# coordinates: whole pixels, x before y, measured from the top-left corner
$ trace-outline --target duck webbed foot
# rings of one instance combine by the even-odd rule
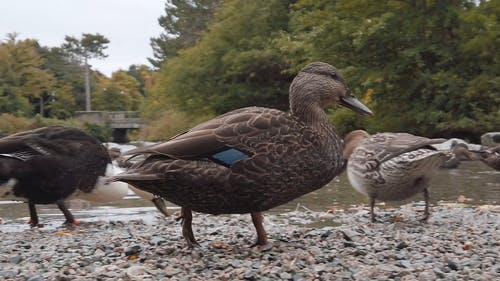
[[[182,234],[187,243],[189,248],[193,248],[195,246],[199,246],[199,244],[196,240],[193,233],[192,226],[192,213],[191,209],[182,207],[181,210],[181,218],[182,230]]]
[[[65,204],[63,200],[58,200],[57,199],[56,204],[63,214],[65,216],[66,220],[64,223],[64,225],[76,225],[74,226],[80,225],[80,222],[74,218],[74,217]]]
[[[252,245],[252,247],[266,245],[268,242],[267,238],[267,234],[263,226],[263,216],[261,212],[252,212],[251,215],[254,226],[256,230],[257,236],[256,242]]]

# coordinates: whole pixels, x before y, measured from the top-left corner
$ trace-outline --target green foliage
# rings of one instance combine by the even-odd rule
[[[281,52],[274,45],[273,38],[282,30],[286,29],[288,22],[287,8],[289,1],[247,1],[235,0],[225,2],[216,12],[213,20],[199,42],[193,48],[185,49],[174,59],[170,59],[161,70],[158,79],[158,84],[153,94],[162,103],[170,103],[182,110],[204,114],[222,113],[232,109],[248,105],[269,106],[281,108],[286,108],[288,104],[288,94],[287,89],[290,82],[290,76],[281,72],[285,65]]]
[[[93,34],[83,33],[80,39],[70,36],[65,36],[65,40],[66,42],[62,44],[61,48],[65,51],[77,58],[83,58],[87,60],[91,58],[104,58],[108,55],[103,52],[107,47],[107,45],[110,41],[105,37],[99,33]]]
[[[483,1],[477,6],[471,1],[370,1],[360,0],[318,1],[302,0],[292,6],[291,32],[283,33],[279,41],[291,64],[299,65],[308,60],[322,60],[340,67],[355,93],[360,96],[370,92],[370,106],[375,110],[375,116],[362,122],[352,122],[350,115],[335,113],[333,119],[346,122],[340,126],[352,125],[348,130],[363,126],[371,131],[405,131],[418,134],[451,136],[455,134],[475,136],[489,130],[497,130],[500,125],[498,120],[500,100],[498,93],[499,61],[498,40],[499,36],[498,23],[500,12],[499,1]]]
[[[137,139],[141,140],[158,141],[163,141],[171,137],[192,127],[201,122],[211,118],[214,116],[191,115],[184,112],[170,109],[160,112],[155,119],[151,119],[147,123],[145,128],[141,129]]]
[[[117,71],[112,74],[111,79],[103,76],[98,77],[97,87],[98,89],[94,91],[93,100],[93,108],[97,110],[118,111],[137,111],[143,97],[140,92],[140,84],[135,78],[129,75],[124,71]]]
[[[323,61],[336,66],[341,70],[352,91],[373,109],[375,116],[366,119],[340,108],[329,113],[341,133],[362,127],[371,132],[384,131],[402,131],[429,136],[462,136],[473,140],[486,131],[497,131],[500,127],[500,61],[499,37],[500,1],[444,0],[415,1],[321,0],[270,0],[244,1],[174,0],[166,2],[165,15],[158,20],[166,32],[151,41],[155,56],[151,60],[160,70],[156,73],[145,66],[131,66],[127,72],[119,71],[108,78],[96,72],[90,73],[93,96],[92,104],[95,109],[138,110],[151,126],[141,134],[144,138],[163,139],[200,121],[236,108],[253,105],[288,109],[288,86],[296,73],[308,62]],[[37,125],[11,119],[22,116],[31,117],[40,111],[40,99],[49,100],[53,92],[56,97],[44,105],[44,117],[69,118],[77,108],[83,108],[82,54],[103,55],[107,39],[100,35],[84,34],[82,39],[68,37],[64,48],[47,48],[39,46],[35,40],[18,41],[13,34],[0,44],[0,113],[12,113],[4,125],[10,122],[21,127]],[[46,118],[37,117],[41,124]],[[66,56],[69,49],[74,56]]]
[[[160,26],[165,29],[165,33],[161,34],[158,38],[151,38],[151,45],[153,49],[153,58],[149,58],[150,63],[156,67],[160,67],[166,60],[176,56],[179,50],[194,46],[201,38],[200,32],[206,29],[208,21],[212,18],[214,8],[219,4],[220,0],[171,0],[166,3],[165,8],[165,14],[158,19]]]
[[[91,123],[85,122],[83,124],[82,130],[98,139],[102,142],[106,142],[110,141],[112,135],[112,131],[111,127],[107,126],[103,126]]]
[[[43,58],[38,52],[38,43],[33,40],[26,40],[18,41],[15,34],[9,34],[7,40],[0,43],[0,113],[14,113],[20,116],[33,116],[35,107],[31,102],[38,99],[52,88],[53,81],[53,77],[51,73],[41,68],[44,62]]]
[[[49,118],[44,118],[39,115],[35,116],[34,118],[18,117],[12,114],[4,113],[0,115],[0,135],[6,135],[37,128],[46,126],[55,125],[61,125],[79,128],[83,130],[84,124],[78,120],[72,119],[64,120]]]
[[[370,131],[401,131],[430,136],[464,136],[472,140],[485,131],[497,130],[500,126],[500,88],[499,84],[500,70],[498,41],[499,35],[500,1],[445,0],[441,1],[382,1],[350,0],[246,1],[230,0],[221,2],[195,46],[180,47],[160,70],[155,88],[146,99],[155,105],[155,117],[163,110],[174,108],[194,114],[219,114],[238,107],[258,105],[287,109],[288,84],[301,67],[310,61],[324,61],[339,67],[354,93],[365,101],[376,112],[374,117],[362,118],[344,109],[331,111],[331,119],[342,133],[359,128],[364,128]],[[193,19],[187,12],[182,21],[186,28]]]

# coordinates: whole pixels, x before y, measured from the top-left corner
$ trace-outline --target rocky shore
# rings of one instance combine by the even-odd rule
[[[213,216],[195,213],[193,223],[195,235],[201,246],[192,250],[188,249],[181,235],[181,228],[175,217],[159,218],[151,224],[141,220],[84,222],[76,228],[42,229],[33,229],[16,233],[0,233],[0,280],[263,280],[500,280],[500,206],[486,206],[438,205],[433,207],[430,221],[426,224],[419,221],[416,211],[423,208],[418,204],[409,204],[393,210],[385,209],[378,212],[380,223],[370,223],[367,208],[358,207],[347,210],[331,210],[327,212],[314,212],[303,210],[281,214],[265,214],[265,224],[271,243],[263,247],[251,247],[255,234],[249,215],[235,215]]]

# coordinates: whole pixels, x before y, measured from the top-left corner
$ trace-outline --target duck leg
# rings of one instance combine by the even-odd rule
[[[165,201],[160,197],[156,197],[156,196],[151,200],[159,212],[163,214],[163,215],[168,217],[169,216],[168,213],[165,203]]]
[[[266,245],[267,243],[267,234],[263,226],[263,217],[262,212],[252,212],[251,215],[253,223],[257,233],[257,237],[256,241],[252,246],[262,245]]]
[[[38,217],[36,209],[35,204],[31,202],[28,202],[29,209],[30,215],[30,220],[28,221],[28,225],[29,223],[31,227],[34,227],[39,226],[38,222]]]
[[[374,211],[375,201],[375,197],[370,197],[370,208],[371,222],[375,222],[377,221],[375,215]]]
[[[425,203],[424,215],[421,221],[426,222],[428,221],[430,214],[429,208],[430,202],[430,197],[429,192],[427,188],[426,187],[423,191],[423,192]]]
[[[182,234],[187,243],[189,248],[193,248],[195,245],[199,247],[199,245],[194,236],[192,229],[192,213],[191,209],[183,207],[181,208],[182,226]]]
[[[57,200],[56,203],[58,207],[64,215],[66,219],[67,220],[63,223],[67,225],[73,224],[74,225],[79,225],[80,223],[80,222],[76,220],[72,214],[68,209],[63,200]]]

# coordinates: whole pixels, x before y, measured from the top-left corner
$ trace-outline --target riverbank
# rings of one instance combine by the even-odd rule
[[[500,278],[500,206],[441,205],[433,207],[430,221],[426,224],[419,222],[415,211],[423,208],[418,204],[409,204],[394,210],[385,209],[378,212],[381,223],[370,223],[367,208],[358,207],[347,210],[333,210],[326,212],[297,211],[281,214],[265,214],[265,226],[271,242],[269,246],[251,248],[255,234],[249,215],[213,216],[195,213],[193,223],[195,235],[202,246],[190,251],[181,235],[181,227],[174,217],[162,218],[147,223],[141,220],[84,222],[74,229],[33,229],[16,233],[0,233],[0,280],[230,280],[390,280],[492,280]]]

